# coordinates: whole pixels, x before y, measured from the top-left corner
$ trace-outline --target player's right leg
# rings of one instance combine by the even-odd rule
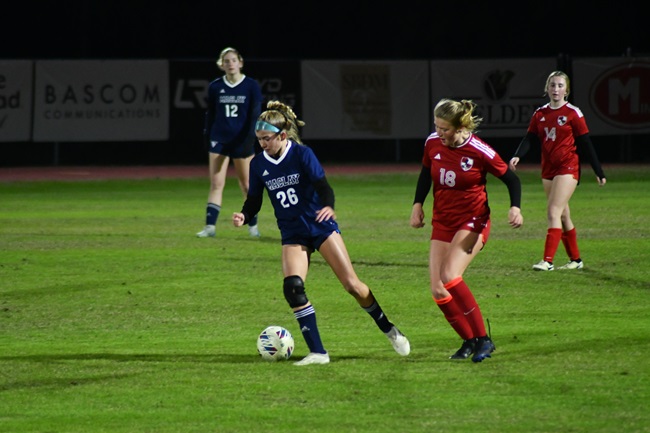
[[[206,206],[205,227],[195,235],[200,238],[209,237],[214,237],[216,234],[216,225],[221,208],[223,192],[225,186],[227,170],[229,161],[229,157],[217,153],[209,152],[209,165],[210,187],[208,198],[208,202]]]

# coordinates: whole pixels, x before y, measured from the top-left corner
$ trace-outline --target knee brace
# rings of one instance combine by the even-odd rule
[[[308,300],[305,293],[304,283],[302,279],[298,276],[289,276],[284,279],[283,289],[285,298],[287,301],[290,307],[295,308],[302,306],[308,303]]]

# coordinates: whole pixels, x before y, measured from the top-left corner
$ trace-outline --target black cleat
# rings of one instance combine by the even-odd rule
[[[462,345],[459,350],[454,353],[454,354],[450,356],[450,359],[466,359],[470,357],[474,351],[476,344],[477,339],[473,338],[472,339],[464,340]]]
[[[495,349],[495,345],[489,337],[488,336],[477,338],[476,349],[472,358],[473,363],[480,362],[487,358],[491,358],[491,354]]]

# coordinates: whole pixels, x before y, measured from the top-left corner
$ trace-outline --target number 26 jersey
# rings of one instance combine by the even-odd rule
[[[276,159],[263,152],[258,153],[251,161],[249,181],[249,195],[259,195],[266,189],[270,200],[273,206],[276,219],[283,238],[294,236],[317,236],[324,230],[331,232],[339,229],[338,225],[334,219],[316,223],[316,212],[322,208],[319,196],[312,183],[325,177],[325,171],[310,147],[289,141],[283,154]]]

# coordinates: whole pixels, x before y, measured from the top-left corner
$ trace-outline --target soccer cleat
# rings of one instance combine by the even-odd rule
[[[475,337],[471,339],[463,340],[463,343],[460,348],[454,354],[449,357],[451,359],[466,359],[470,357],[474,351],[476,346],[477,341]]]
[[[257,237],[259,238],[261,236],[257,225],[253,225],[255,226],[249,226],[248,231],[249,229],[249,235],[252,237]]]
[[[309,353],[306,357],[301,360],[294,363],[294,365],[299,366],[309,365],[316,364],[327,364],[330,362],[329,353]]]
[[[573,260],[558,268],[558,270],[568,270],[581,269],[584,267],[584,263],[580,260]]]
[[[485,336],[477,339],[475,350],[472,361],[476,363],[491,357],[491,353],[495,350],[495,346],[489,337]]]
[[[197,237],[202,238],[211,237],[215,237],[216,233],[215,226],[213,225],[206,225],[204,229],[196,234]]]
[[[533,270],[540,271],[550,271],[554,270],[554,265],[551,263],[546,261],[542,261],[532,266]]]
[[[385,334],[391,343],[395,351],[401,356],[405,356],[409,355],[410,351],[410,344],[408,339],[399,331],[397,327],[393,326],[389,332]]]

